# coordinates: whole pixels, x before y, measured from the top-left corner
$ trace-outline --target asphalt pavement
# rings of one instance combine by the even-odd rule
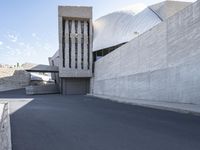
[[[22,90],[13,91],[0,93],[0,100],[10,100],[10,108],[12,140],[12,144],[13,150],[200,150],[200,117],[189,114],[181,114],[179,113],[136,106],[120,103],[98,98],[80,95],[76,96],[48,95],[26,96]]]

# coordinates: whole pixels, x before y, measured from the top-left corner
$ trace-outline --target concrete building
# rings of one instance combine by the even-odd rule
[[[200,95],[198,91],[200,90],[200,64],[199,60],[200,48],[200,1],[193,3],[173,1],[166,1],[147,7],[142,8],[138,10],[131,9],[118,11],[104,16],[92,22],[92,7],[59,7],[59,52],[49,59],[50,64],[59,66],[59,75],[56,80],[59,80],[60,90],[63,94],[84,94],[89,93],[100,96],[109,97],[127,98],[128,100],[134,99],[177,102],[184,103],[191,103],[200,104]]]
[[[63,6],[59,6],[59,49],[59,72],[61,91],[64,94],[85,94],[89,92],[89,87],[90,79],[92,76],[92,37],[93,33],[92,26],[92,7],[79,7]]]

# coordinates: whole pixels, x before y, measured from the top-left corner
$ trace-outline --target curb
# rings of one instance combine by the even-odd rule
[[[198,112],[191,110],[178,108],[166,106],[156,105],[151,104],[147,104],[131,101],[133,102],[120,101],[117,99],[104,96],[100,97],[102,96],[89,94],[87,96],[95,97],[103,99],[105,99],[120,103],[132,105],[144,107],[156,109],[160,110],[164,110],[171,111],[184,114],[190,114],[198,116],[200,116],[200,112]]]

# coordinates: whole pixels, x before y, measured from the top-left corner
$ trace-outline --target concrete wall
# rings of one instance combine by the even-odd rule
[[[48,58],[49,62],[50,67],[51,66],[55,66],[59,67],[59,63],[60,59],[59,55],[59,51],[57,51],[54,55],[54,56]],[[60,81],[59,78],[59,73],[51,73],[51,77],[53,81],[54,79],[56,83],[59,84],[60,84],[59,81]]]
[[[30,86],[27,86],[26,89],[26,94],[30,95],[43,94],[54,94],[59,93],[59,88],[58,84],[47,84],[45,85]]]
[[[88,7],[68,6],[59,6],[58,11],[59,39],[59,60],[60,58],[59,65],[59,77],[67,77],[71,78],[75,77],[79,78],[80,77],[91,77],[92,75],[92,39],[93,35],[92,24],[92,7]],[[84,31],[82,34],[81,27],[81,22],[82,20],[84,25],[83,29]],[[81,47],[81,42],[83,36],[83,50]],[[75,23],[77,20],[77,33],[75,27]],[[69,24],[71,21],[71,28],[69,28]],[[77,41],[77,49],[76,46],[76,39]],[[89,26],[87,26],[87,21],[89,24]],[[82,62],[83,64],[83,69],[82,66]],[[71,47],[70,45],[69,43],[71,43]]]
[[[0,91],[3,91],[15,89],[23,88],[28,85],[29,85],[30,79],[30,74],[27,72],[23,70],[18,70],[11,68],[0,68]]]
[[[0,106],[0,150],[10,150],[12,149],[11,142],[11,134],[10,123],[10,119],[8,109],[9,109],[8,107],[8,103],[1,103]]]
[[[137,99],[163,101],[177,102],[184,103],[191,103],[200,104],[200,36],[200,1],[197,2],[184,9],[152,29],[102,58],[95,63],[95,76],[93,80],[93,90],[92,88],[93,94],[99,95]]]

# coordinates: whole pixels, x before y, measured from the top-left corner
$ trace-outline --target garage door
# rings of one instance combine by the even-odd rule
[[[63,91],[62,89],[63,92],[61,92],[65,95],[80,95],[89,93],[89,85],[90,81],[89,78],[63,78],[62,81],[62,87]]]

